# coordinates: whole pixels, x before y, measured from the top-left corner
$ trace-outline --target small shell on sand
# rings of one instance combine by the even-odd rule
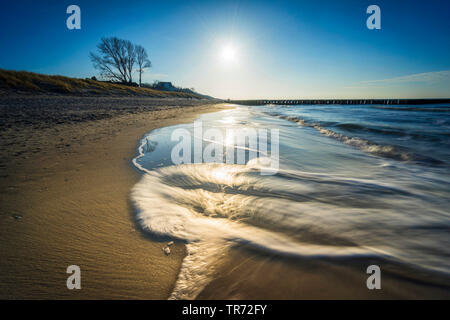
[[[171,252],[169,247],[167,246],[163,248],[164,253],[167,255],[169,255]]]
[[[175,242],[171,241],[166,245],[169,246],[170,246],[174,244],[174,243]]]

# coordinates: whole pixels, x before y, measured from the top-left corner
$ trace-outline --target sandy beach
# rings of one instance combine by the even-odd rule
[[[162,251],[169,239],[157,239],[143,230],[136,220],[136,213],[130,198],[130,192],[142,175],[130,162],[136,155],[139,140],[152,129],[191,122],[202,114],[228,109],[231,105],[215,104],[208,100],[160,99],[129,97],[83,97],[48,95],[11,95],[0,97],[1,118],[0,159],[0,298],[7,299],[166,299],[171,296],[187,250],[183,242],[176,241],[169,256]],[[224,250],[209,281],[195,298],[202,299],[387,299],[448,298],[448,284],[439,277],[380,259],[366,258],[315,259],[307,258],[292,258],[236,244]],[[369,264],[381,265],[383,270],[382,290],[367,290],[365,283],[367,276],[365,270]],[[79,265],[82,273],[82,290],[68,290],[66,286],[66,268],[71,265]],[[298,233],[304,243],[318,241],[313,234]],[[196,265],[202,273],[209,266]]]
[[[0,98],[2,113],[0,181],[0,298],[15,299],[166,299],[172,290],[184,254],[184,245],[173,245],[171,255],[167,256],[161,251],[164,244],[153,241],[146,236],[135,222],[129,198],[129,191],[141,176],[131,165],[139,139],[154,128],[192,121],[197,115],[222,109],[224,105],[210,105],[210,101],[200,100],[100,97],[78,97],[34,95],[8,95]],[[67,290],[66,285],[66,268],[70,265],[79,265],[82,273],[82,290]]]

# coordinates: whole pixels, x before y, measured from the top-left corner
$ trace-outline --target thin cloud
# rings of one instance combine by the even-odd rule
[[[444,81],[450,81],[450,70],[445,70],[443,71],[429,72],[409,75],[405,76],[390,78],[386,79],[376,80],[361,81],[360,84],[366,85],[381,84],[387,84],[410,83],[432,83]]]
[[[356,85],[349,86],[345,86],[342,88],[349,89],[367,89],[380,88],[384,88],[387,86],[374,85],[368,84],[364,85],[360,85],[356,84]]]

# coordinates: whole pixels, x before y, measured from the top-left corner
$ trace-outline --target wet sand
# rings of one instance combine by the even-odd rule
[[[165,243],[154,241],[143,233],[135,222],[133,210],[129,201],[129,192],[141,175],[131,165],[139,139],[146,133],[154,128],[192,121],[200,114],[222,109],[224,105],[213,105],[207,101],[157,101],[147,98],[94,98],[46,96],[1,96],[0,101],[2,129],[0,139],[1,154],[0,177],[0,299],[166,299],[172,290],[185,250],[182,244],[173,244],[171,254],[167,257],[162,250]],[[81,269],[81,290],[67,290],[66,285],[66,267],[77,264]]]
[[[339,299],[365,300],[420,299],[450,299],[449,283],[444,276],[433,275],[427,272],[409,268],[404,265],[394,264],[385,260],[372,258],[336,259],[314,259],[308,258],[302,259],[258,252],[249,248],[242,247],[231,249],[224,260],[215,277],[197,297],[197,299],[227,299],[236,300],[243,299],[247,300],[260,299],[264,300],[283,299],[293,300],[297,299],[306,300],[319,299],[331,300]],[[378,265],[381,270],[381,289],[368,289],[366,283],[369,276],[366,272],[368,265]]]

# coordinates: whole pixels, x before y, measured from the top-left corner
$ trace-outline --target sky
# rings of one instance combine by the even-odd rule
[[[102,37],[116,36],[144,46],[148,51],[153,67],[144,73],[142,82],[170,81],[175,85],[194,89],[198,92],[225,99],[359,98],[450,98],[450,1],[429,0],[425,1],[400,0],[314,1],[231,1],[150,0],[142,1],[90,1],[78,0],[16,1],[1,1],[0,20],[0,69],[23,70],[47,74],[56,74],[81,78],[98,76],[98,71],[94,69],[89,57]],[[74,4],[81,8],[81,30],[70,30],[66,27],[67,7]],[[369,30],[366,25],[368,5],[378,5],[381,11],[381,29]]]

